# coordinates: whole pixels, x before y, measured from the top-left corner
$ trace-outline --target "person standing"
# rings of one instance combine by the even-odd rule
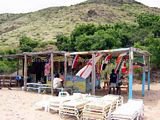
[[[117,89],[116,94],[119,95],[121,94],[121,91],[120,86],[122,85],[121,82],[122,82],[120,76],[119,78],[120,74],[119,76],[119,70],[117,70],[117,74],[116,72],[117,76],[116,87]]]
[[[111,88],[113,88],[113,94],[115,94],[115,89],[117,86],[117,74],[115,74],[115,70],[113,69],[112,68],[112,73],[110,75],[109,90],[109,95],[111,92]]]

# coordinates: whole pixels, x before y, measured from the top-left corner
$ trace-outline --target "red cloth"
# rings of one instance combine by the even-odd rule
[[[51,65],[52,64],[48,63],[46,64],[45,65],[45,71],[44,69],[45,76],[48,76],[50,73]]]
[[[72,65],[72,69],[76,68],[78,63],[79,57],[79,55],[76,55],[73,61]]]
[[[123,57],[127,55],[127,52],[123,52],[125,53],[121,53],[118,57],[116,61],[116,65],[115,72],[116,74],[117,70],[119,70],[121,66],[120,65],[123,61]]]

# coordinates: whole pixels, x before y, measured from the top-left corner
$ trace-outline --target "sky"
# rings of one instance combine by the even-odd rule
[[[0,13],[23,13],[35,11],[45,8],[49,7],[58,6],[68,6],[76,4],[87,0],[0,0]],[[136,0],[140,2],[141,2],[146,5],[152,7],[159,7],[160,9],[160,0]]]

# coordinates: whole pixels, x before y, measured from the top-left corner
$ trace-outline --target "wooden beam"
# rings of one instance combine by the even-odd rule
[[[53,61],[54,63],[53,58],[53,53],[50,54],[51,64],[51,93],[53,96],[53,86],[54,74],[54,66]]]
[[[79,52],[75,52],[67,53],[68,56],[73,55],[77,55],[77,54],[81,55],[85,54],[83,55],[87,54],[100,53],[108,53],[121,52],[125,52],[129,51],[130,48],[120,48],[118,49],[105,50],[93,51],[89,51]]]
[[[41,52],[27,52],[23,53],[28,55],[28,56],[41,55],[50,55],[51,53],[56,54],[62,54],[62,55],[66,53],[65,51],[43,51]]]
[[[140,54],[141,56],[145,55],[146,56],[150,56],[152,54],[147,51],[143,50],[142,50],[138,48],[133,48],[133,52]]]
[[[95,65],[95,54],[92,54],[92,95],[95,95],[95,86],[96,80],[95,67],[96,63]]]
[[[27,88],[27,55],[25,53],[24,58],[24,89],[26,92]]]

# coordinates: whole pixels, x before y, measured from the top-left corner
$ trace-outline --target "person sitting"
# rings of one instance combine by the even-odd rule
[[[115,94],[115,89],[117,86],[116,82],[117,84],[117,74],[115,74],[115,70],[113,69],[112,68],[112,73],[110,75],[109,90],[109,95],[111,92],[111,88],[113,88],[113,94]]]
[[[58,97],[58,93],[59,93],[57,89],[58,88],[62,87],[62,81],[64,81],[60,78],[59,73],[56,73],[53,81],[53,86],[54,92]]]

